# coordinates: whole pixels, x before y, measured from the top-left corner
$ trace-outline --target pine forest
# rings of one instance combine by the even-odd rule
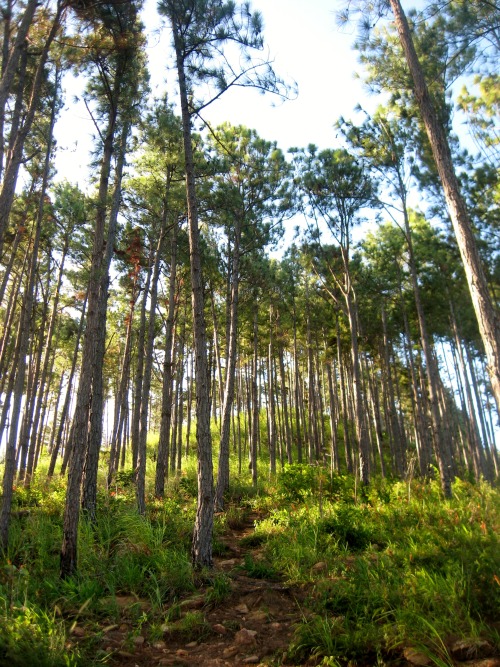
[[[232,96],[251,108],[294,105],[302,94],[292,75],[277,67],[266,34],[266,2],[262,14],[243,0],[0,0],[0,667],[201,666],[500,666],[499,426],[500,422],[500,6],[496,0],[330,0],[331,42],[347,32],[366,95],[349,114],[330,117],[331,145],[285,145],[231,118],[212,123],[209,110]],[[62,167],[64,118],[77,103],[91,130],[88,148],[72,168]],[[324,87],[333,87],[343,63],[323,62]],[[70,128],[74,145],[85,143],[83,126]],[[318,87],[312,101],[320,108],[324,91]]]

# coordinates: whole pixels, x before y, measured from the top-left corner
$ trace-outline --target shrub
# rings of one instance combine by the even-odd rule
[[[367,517],[366,513],[354,507],[346,506],[340,506],[336,509],[334,514],[324,519],[319,522],[319,528],[321,532],[331,535],[337,540],[339,544],[353,551],[359,551],[363,550],[369,545],[371,537],[370,531],[366,524]]]

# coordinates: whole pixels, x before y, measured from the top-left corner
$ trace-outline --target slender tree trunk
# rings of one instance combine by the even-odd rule
[[[325,384],[324,368],[320,362],[318,341],[316,342],[315,359],[315,363],[317,379],[318,392],[316,396],[319,419],[319,436],[320,452],[319,452],[321,460],[325,460],[326,448],[326,429],[324,415],[325,417],[325,393],[326,389]]]
[[[15,80],[15,76],[21,59],[21,55],[26,53],[26,43],[28,34],[33,21],[38,4],[38,0],[29,0],[27,4],[23,15],[19,24],[16,36],[11,48],[9,48],[10,44],[10,31],[12,28],[12,10],[14,2],[9,0],[2,12],[4,27],[2,46],[2,58],[0,88],[0,178],[2,177],[4,164],[4,137],[5,111],[8,97],[12,89]]]
[[[217,411],[217,402],[216,398],[218,398],[221,412],[222,410],[224,397],[224,386],[221,359],[221,346],[220,342],[218,318],[215,306],[215,297],[213,288],[210,286],[210,298],[212,315],[213,337],[213,350],[215,363],[213,365],[213,389],[212,393],[213,413],[214,420],[216,424],[218,420]],[[227,340],[224,345],[227,349]],[[227,355],[225,360],[228,360]],[[222,411],[221,413],[222,420]]]
[[[229,316],[229,334],[226,347],[227,353],[226,371],[222,412],[217,481],[215,496],[215,507],[217,511],[222,510],[224,505],[224,495],[229,487],[229,449],[231,416],[233,407],[237,350],[239,283],[240,245],[242,225],[241,217],[237,216],[235,220],[234,237],[232,257]]]
[[[280,374],[281,392],[281,401],[283,408],[283,417],[285,434],[286,454],[288,464],[291,464],[293,460],[292,451],[292,438],[289,413],[288,396],[286,382],[286,376],[284,360],[284,352],[283,345],[280,345],[278,350]]]
[[[273,308],[271,303],[269,315],[269,335],[270,337],[268,349],[268,392],[269,396],[268,400],[269,406],[269,435],[268,439],[269,453],[270,475],[276,475],[276,412],[275,389],[275,377],[273,363]]]
[[[337,355],[341,387],[342,415],[344,448],[347,472],[352,473],[353,469],[352,450],[351,445],[348,418],[348,413],[345,370],[345,365],[342,360],[341,343],[339,322],[337,317],[336,324],[337,346]]]
[[[486,449],[487,447],[487,459],[491,457],[488,445],[488,437],[481,399],[476,374],[473,359],[468,346],[466,344],[465,349],[470,371],[470,375],[472,383],[472,387],[476,401],[477,410],[477,414],[483,438],[483,444]],[[488,471],[486,469],[485,453],[484,449],[480,449],[480,456],[482,460],[482,467],[486,479],[492,479],[492,470]]]
[[[179,359],[177,381],[177,405],[176,409],[177,429],[177,447],[176,470],[178,474],[180,474],[182,465],[183,435],[184,403],[184,392],[183,388],[184,384],[185,352],[186,328],[186,318],[185,316],[179,342]]]
[[[164,208],[154,260],[148,322],[148,332],[144,354],[145,363],[141,395],[140,416],[140,431],[138,457],[136,472],[136,497],[139,514],[145,515],[145,501],[146,464],[147,442],[148,413],[152,375],[154,343],[156,333],[155,329],[158,287],[164,239],[166,232],[168,207],[165,199]]]
[[[331,434],[331,445],[330,449],[331,455],[331,471],[339,473],[340,471],[340,463],[338,447],[337,424],[336,396],[334,390],[332,367],[332,363],[327,363],[326,365],[329,395],[330,428]]]
[[[37,218],[29,272],[22,304],[15,348],[15,364],[12,371],[12,378],[15,374],[15,383],[13,384],[14,396],[9,434],[6,446],[5,463],[2,492],[2,503],[0,511],[0,545],[5,552],[8,547],[8,539],[16,462],[16,449],[19,420],[26,377],[26,360],[28,352],[30,335],[32,327],[33,301],[42,223],[42,216],[38,214]]]
[[[369,448],[366,421],[364,417],[363,402],[361,387],[362,382],[361,377],[361,371],[359,359],[358,334],[357,316],[356,307],[352,297],[351,288],[347,288],[345,295],[351,335],[351,350],[353,389],[356,434],[358,439],[359,453],[360,477],[363,484],[368,485],[370,476],[369,469]]]
[[[150,289],[152,270],[152,261],[150,256],[143,290],[136,347],[137,351],[136,364],[134,380],[134,396],[131,431],[132,461],[132,466],[134,470],[137,468],[140,436],[140,415],[142,400],[142,391],[144,375],[144,364],[145,356],[144,352],[146,335],[146,324],[147,302]]]
[[[295,424],[297,447],[297,459],[298,463],[302,463],[302,438],[301,421],[300,398],[300,379],[298,353],[297,338],[297,324],[295,308],[295,304],[294,303],[293,320],[294,350],[294,357],[293,361],[294,371],[294,384],[295,406]]]
[[[308,418],[309,426],[308,430],[309,434],[308,461],[311,464],[319,459],[319,443],[318,428],[316,416],[315,401],[316,392],[314,366],[314,360],[312,342],[311,327],[309,314],[311,309],[307,306],[306,323],[307,349],[308,379]],[[306,300],[309,301],[308,287],[306,283]]]
[[[103,433],[104,388],[103,371],[106,340],[107,305],[109,292],[110,268],[113,250],[115,243],[122,188],[122,179],[127,147],[127,141],[130,130],[130,122],[125,122],[122,128],[117,149],[117,156],[114,183],[114,188],[106,236],[105,249],[99,277],[97,312],[95,371],[92,380],[92,392],[87,449],[84,470],[84,476],[82,494],[82,507],[87,513],[90,519],[94,522],[97,499],[97,480],[99,457]]]
[[[374,376],[373,363],[371,365],[367,370],[368,374],[369,394],[370,399],[373,423],[373,427],[375,434],[375,438],[377,446],[377,450],[379,459],[381,476],[384,478],[386,477],[386,468],[383,454],[382,431],[380,416],[380,411],[378,391],[376,379]]]
[[[9,35],[4,33],[4,38],[2,63],[2,67],[0,85],[0,115],[4,118],[6,102],[12,86],[22,51],[38,5],[38,0],[28,0],[24,13],[19,24],[15,40],[11,49],[7,51],[9,42],[8,39]],[[9,27],[11,9],[6,9],[9,15],[3,17],[5,21],[5,31]]]
[[[113,480],[115,474],[118,469],[119,462],[120,446],[124,423],[128,405],[128,395],[130,379],[130,371],[132,344],[133,320],[137,298],[136,284],[138,276],[137,274],[130,300],[129,308],[129,312],[126,318],[126,330],[121,373],[115,398],[115,412],[111,438],[108,469],[107,483],[109,488]]]
[[[482,469],[480,452],[481,444],[470,384],[468,376],[461,343],[454,313],[453,305],[450,302],[451,323],[453,332],[455,339],[455,349],[457,353],[463,380],[463,385],[467,402],[468,421],[470,426],[469,431],[469,439],[475,478],[479,481],[481,473],[486,473]]]
[[[394,442],[395,469],[401,479],[404,475],[406,465],[405,454],[403,447],[403,438],[397,413],[391,368],[392,366],[391,362],[387,326],[387,319],[384,305],[382,304],[383,344],[387,384],[388,412],[389,423],[392,431]]]
[[[200,247],[200,233],[198,223],[198,208],[196,194],[195,175],[188,94],[182,46],[182,41],[178,26],[172,21],[179,87],[183,131],[189,235],[194,344],[195,352],[196,402],[196,424],[198,455],[198,495],[196,517],[193,534],[192,559],[196,567],[212,567],[212,541],[214,502],[212,448],[210,428],[210,405],[209,372],[207,358],[207,344],[204,305],[204,287]]]
[[[32,435],[27,465],[27,475],[25,481],[25,486],[29,486],[33,471],[36,437],[38,422],[51,353],[52,338],[56,322],[61,285],[62,283],[64,262],[69,246],[69,236],[66,236],[61,256],[59,270],[55,288],[55,296],[47,332],[45,334],[46,344],[39,386],[38,404],[33,422],[35,436]],[[44,213],[45,198],[50,174],[50,167],[53,145],[53,135],[56,118],[56,110],[60,89],[60,74],[56,70],[54,97],[52,101],[43,174],[37,215],[42,220]],[[35,410],[35,395],[30,407],[31,413],[29,420],[30,424]],[[25,436],[26,440],[25,445],[27,449],[31,429],[27,428]],[[42,350],[40,346],[39,362],[36,370],[42,362]],[[35,381],[34,390],[38,382],[38,377]]]
[[[47,294],[43,301],[43,307],[37,341],[34,335],[31,344],[32,349],[30,354],[28,384],[25,394],[25,406],[22,426],[17,445],[19,461],[18,466],[18,482],[24,481],[25,485],[29,487],[26,477],[27,468],[32,470],[35,456],[37,433],[31,438],[33,432],[36,402],[38,393],[40,392],[40,400],[43,400],[44,387],[40,383],[40,378],[43,350],[43,339],[46,328],[49,304]]]
[[[253,323],[253,353],[252,374],[251,389],[252,421],[250,451],[250,465],[252,476],[252,482],[255,488],[257,486],[258,470],[257,455],[259,435],[259,406],[258,375],[258,310],[257,301],[255,300]]]
[[[78,359],[81,338],[85,322],[87,300],[88,294],[86,294],[82,309],[75,345],[70,372],[68,379],[67,388],[63,405],[61,412],[55,443],[51,453],[51,458],[47,475],[48,479],[53,476],[58,455],[60,450],[71,402],[72,390],[75,372]],[[65,447],[69,450],[69,441]]]
[[[439,405],[439,393],[440,383],[439,370],[435,357],[431,340],[427,330],[427,325],[420,294],[416,264],[414,255],[412,237],[405,197],[402,183],[400,183],[405,229],[405,234],[408,248],[410,273],[420,333],[421,344],[426,364],[427,380],[432,428],[432,437],[439,467],[442,487],[445,497],[451,497],[451,483],[450,468],[451,462],[447,454],[449,443],[445,440],[444,426],[441,416]]]
[[[400,292],[400,301],[403,314],[405,337],[405,345],[410,373],[411,400],[414,418],[415,437],[420,475],[427,476],[431,459],[431,449],[428,435],[427,420],[427,416],[422,404],[421,396],[420,385],[415,366],[414,355],[408,319],[401,289]]]
[[[12,148],[9,152],[9,158],[6,164],[0,197],[0,256],[2,255],[3,237],[8,223],[16,188],[19,170],[22,160],[24,145],[32,126],[39,103],[39,96],[45,73],[46,64],[50,48],[59,30],[64,5],[58,2],[51,28],[40,54],[31,89],[29,103],[21,126],[15,136]],[[0,110],[3,111],[4,103],[2,103],[3,95],[8,93],[10,86],[6,84],[6,91],[2,91],[0,83]],[[27,9],[31,10],[32,6],[38,4],[30,0]],[[33,15],[27,18],[31,24]]]
[[[168,469],[172,405],[172,381],[173,375],[172,350],[174,335],[176,282],[177,268],[177,238],[178,226],[175,222],[172,231],[168,307],[166,324],[165,345],[163,372],[161,416],[160,431],[155,479],[155,495],[159,498],[164,496],[165,479],[168,474]],[[189,416],[190,404],[187,411]]]
[[[77,566],[77,542],[83,474],[87,450],[91,409],[102,415],[101,408],[95,404],[93,395],[94,383],[98,394],[101,389],[102,378],[103,328],[105,332],[106,320],[102,321],[103,311],[106,305],[109,264],[107,260],[111,258],[114,234],[109,236],[110,246],[106,249],[106,224],[111,162],[113,152],[118,111],[117,102],[118,92],[123,84],[122,80],[123,72],[119,67],[115,75],[106,131],[105,130],[97,201],[92,255],[88,294],[88,313],[82,353],[82,365],[79,382],[71,438],[68,445],[71,449],[63,527],[63,540],[61,550],[60,567],[61,577],[66,578],[75,573]],[[97,422],[94,417],[93,440],[97,435]],[[106,289],[102,291],[105,280]],[[117,189],[120,182],[117,178]],[[95,400],[103,397],[95,396]]]
[[[473,305],[476,315],[488,362],[488,370],[498,411],[500,412],[500,315],[493,304],[477,247],[465,202],[461,194],[458,180],[456,176],[447,135],[433,105],[425,79],[415,48],[406,16],[402,8],[400,0],[389,0],[394,15],[395,23],[409,69],[413,78],[415,95],[429,139],[435,163],[442,183],[448,210],[453,226],[465,271]]]

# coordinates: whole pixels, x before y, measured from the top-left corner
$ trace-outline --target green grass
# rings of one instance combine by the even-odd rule
[[[498,583],[498,493],[486,485],[473,486],[463,482],[456,482],[453,500],[443,501],[435,484],[414,482],[409,501],[407,490],[401,483],[386,485],[385,494],[372,490],[364,505],[353,506],[351,501],[323,501],[321,516],[318,504],[311,499],[292,510],[285,505],[276,509],[257,529],[267,535],[264,552],[271,565],[284,575],[297,583],[312,583],[307,615],[297,628],[289,654],[298,661],[312,654],[329,657],[336,661],[355,661],[363,656],[374,661],[410,646],[429,656],[433,665],[451,664],[447,645],[454,637],[475,638],[485,637],[498,648],[498,635],[491,626],[500,607],[500,587]],[[324,565],[315,573],[314,562]],[[294,543],[290,544],[290,532],[294,534]]]
[[[247,469],[237,475],[237,462],[232,461],[227,511],[215,518],[214,551],[224,554],[224,533],[247,526],[250,511],[260,516],[253,532],[240,541],[246,552],[242,568],[249,577],[280,581],[301,591],[303,618],[297,623],[288,658],[299,664],[314,655],[328,667],[360,662],[382,665],[401,658],[403,649],[410,647],[428,656],[434,665],[451,665],[450,649],[452,638],[485,639],[499,650],[499,641],[493,625],[500,607],[498,524],[499,497],[496,488],[456,480],[452,499],[444,501],[438,483],[413,480],[411,484],[377,479],[360,496],[351,477],[330,474],[318,466],[294,465],[267,482],[264,474],[254,489]],[[159,501],[151,497],[153,462],[149,463],[147,516],[137,515],[130,471],[121,472],[110,491],[99,490],[96,522],[80,521],[78,574],[63,582],[58,577],[65,482],[57,478],[46,484],[41,470],[30,489],[18,488],[15,492],[9,551],[0,568],[0,664],[50,667],[106,664],[107,658],[97,646],[101,626],[127,621],[139,632],[144,623],[149,637],[158,638],[166,621],[170,636],[185,640],[210,634],[203,612],[180,613],[180,600],[202,587],[206,609],[223,605],[233,591],[230,574],[193,572],[190,560],[190,542],[195,515],[196,465],[192,457],[181,474],[168,479],[166,499]],[[75,623],[89,628],[88,638],[77,641],[69,634]],[[104,464],[99,479],[106,478]]]
[[[189,642],[195,640],[199,641],[205,639],[212,633],[212,629],[205,619],[203,613],[199,611],[188,611],[183,617],[167,626],[166,632],[172,639],[176,639],[185,642]]]

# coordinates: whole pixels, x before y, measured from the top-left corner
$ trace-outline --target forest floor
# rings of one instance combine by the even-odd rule
[[[185,666],[220,667],[267,664],[285,664],[287,648],[293,634],[294,626],[302,619],[301,602],[306,592],[300,587],[250,576],[243,570],[246,555],[250,555],[253,562],[259,563],[261,547],[252,543],[251,537],[254,532],[254,522],[262,517],[252,513],[246,516],[244,523],[227,531],[222,540],[224,555],[214,557],[214,571],[226,575],[230,582],[230,590],[226,599],[214,606],[207,604],[203,591],[179,601],[180,617],[202,610],[206,625],[200,628],[200,638],[189,637],[190,641],[174,632],[165,631],[165,639],[149,642],[141,633],[137,634],[134,624],[125,620],[122,624],[103,627],[101,646],[106,652],[113,653],[109,664],[121,667]],[[116,597],[123,617],[127,618],[127,611],[138,606],[147,614],[149,602],[129,596]],[[75,626],[73,633],[74,638],[85,637],[87,633],[84,626]]]
[[[298,464],[286,467],[273,482],[257,488],[238,478],[230,493],[225,511],[215,515],[213,535],[214,568],[193,571],[189,557],[197,494],[196,467],[171,482],[168,496],[161,501],[151,498],[146,516],[137,514],[134,487],[124,479],[118,487],[101,491],[96,522],[81,521],[79,537],[79,571],[74,577],[60,580],[59,562],[65,480],[57,479],[16,489],[11,545],[7,560],[0,562],[0,667],[163,667],[242,667],[249,664],[270,667],[500,667],[500,495],[497,488],[456,479],[452,498],[443,500],[438,480],[414,480],[410,483],[378,479],[361,496],[354,477],[324,474],[319,467]]]
[[[274,666],[299,664],[287,658],[287,651],[296,626],[307,616],[307,600],[310,593],[305,586],[295,586],[280,582],[278,578],[261,578],[266,575],[265,568],[259,573],[262,549],[257,540],[252,539],[254,532],[254,522],[263,517],[251,512],[240,525],[228,529],[222,538],[223,556],[214,557],[214,574],[225,578],[229,583],[226,596],[216,604],[211,604],[207,597],[208,586],[178,601],[177,625],[182,631],[176,630],[176,622],[162,626],[162,638],[152,641],[147,620],[142,626],[137,621],[137,611],[141,610],[143,620],[148,618],[151,602],[132,596],[117,596],[116,602],[121,612],[121,622],[110,625],[101,624],[100,649],[109,656],[105,663],[118,667],[158,667],[165,666],[192,667],[242,667],[246,665]],[[451,638],[451,653],[457,657],[452,663],[457,667],[500,667],[500,656],[493,655],[490,646],[469,645]],[[413,666],[435,664],[428,657],[407,646],[389,658],[389,664]],[[82,624],[73,627],[71,644],[75,645],[95,631]],[[339,664],[311,656],[302,665],[334,665]],[[251,576],[245,571],[244,564],[249,557],[257,576]],[[319,562],[314,566],[319,573],[326,564]],[[366,666],[377,664],[372,658],[367,657]]]

